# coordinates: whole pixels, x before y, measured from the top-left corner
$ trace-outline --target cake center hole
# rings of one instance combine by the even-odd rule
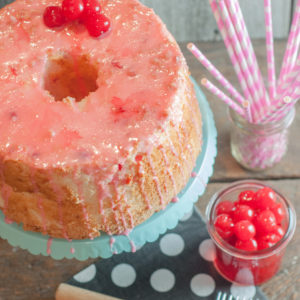
[[[69,97],[74,98],[78,103],[92,92],[96,91],[98,87],[96,82],[98,74],[97,66],[92,63],[87,55],[76,56],[68,53],[60,53],[56,55],[49,56],[48,59],[44,76],[44,89],[46,90],[54,97],[55,101],[61,101],[65,98]]]

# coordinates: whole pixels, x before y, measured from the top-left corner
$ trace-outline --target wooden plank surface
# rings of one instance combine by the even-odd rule
[[[5,241],[0,239],[0,300],[53,300],[56,288],[62,282],[67,280],[79,271],[96,260],[90,260],[82,262],[74,260],[65,260],[58,261],[40,255],[35,256],[21,249],[12,247]],[[291,131],[291,138],[292,142],[288,154],[281,164],[274,168],[262,173],[250,173],[239,167],[231,157],[229,151],[229,142],[228,138],[230,130],[229,123],[226,116],[225,107],[212,96],[208,96],[214,114],[219,135],[218,142],[218,148],[219,154],[216,161],[213,179],[208,185],[206,193],[197,204],[198,208],[203,212],[211,196],[221,188],[225,187],[227,183],[236,179],[249,178],[260,178],[272,185],[293,202],[296,208],[298,219],[300,225],[300,193],[299,130],[300,122],[299,115]],[[300,243],[299,225],[295,235],[287,250],[281,270],[272,280],[262,286],[262,290],[266,293],[270,300],[293,300],[300,299],[300,263],[299,259]],[[232,82],[236,82],[235,75],[229,63],[222,43],[198,43],[199,46],[207,55],[225,74]],[[205,73],[203,69],[195,59],[191,56],[185,48],[185,44],[181,44],[183,51],[187,58],[192,74],[198,82]],[[258,40],[255,44],[260,63],[264,58],[264,43]],[[279,58],[285,49],[285,42],[276,42],[276,51]]]
[[[153,8],[166,24],[168,28],[174,35],[177,41],[211,41],[221,39],[212,13],[209,4],[209,0],[140,0],[146,5]],[[263,0],[239,0],[243,11],[250,35],[254,38],[259,38],[264,37],[265,33],[264,27]],[[292,0],[272,0],[274,24],[274,36],[277,38],[283,38],[287,36],[290,20],[291,4]],[[13,0],[0,0],[0,7],[4,6],[5,4],[13,2]]]
[[[208,1],[209,0],[141,0],[141,2],[154,9],[154,10],[162,19],[166,24],[168,28],[178,41],[209,41],[221,39]],[[254,38],[260,38],[265,36],[264,23],[264,18],[263,1],[259,0],[239,0],[250,35]],[[277,38],[281,38],[286,37],[289,27],[291,7],[291,0],[272,0],[273,15],[274,21],[274,36]]]

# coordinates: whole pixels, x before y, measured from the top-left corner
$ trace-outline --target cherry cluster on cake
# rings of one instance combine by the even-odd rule
[[[286,213],[281,203],[277,202],[275,193],[270,187],[264,187],[255,192],[250,190],[244,191],[239,194],[238,200],[234,202],[227,200],[221,202],[216,206],[214,225],[220,237],[228,242],[233,246],[239,249],[249,251],[253,251],[265,249],[273,246],[284,236],[285,232],[282,223],[286,216]]]
[[[49,6],[45,9],[43,17],[45,25],[50,28],[60,27],[69,22],[78,21],[86,26],[89,33],[92,37],[99,37],[105,33],[110,29],[110,20],[103,13],[100,5],[99,0],[63,0],[62,6]]]

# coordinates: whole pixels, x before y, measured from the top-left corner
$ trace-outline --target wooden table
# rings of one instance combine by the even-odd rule
[[[300,212],[300,161],[299,157],[300,149],[299,135],[300,121],[300,113],[296,118],[291,129],[291,143],[287,155],[276,167],[261,173],[251,173],[241,168],[230,155],[229,142],[230,125],[226,116],[226,106],[206,91],[205,92],[213,111],[218,132],[218,155],[216,160],[214,174],[203,197],[198,201],[197,206],[203,211],[211,195],[231,182],[239,179],[254,178],[266,181],[287,196],[295,204],[299,222]],[[93,260],[82,262],[75,260],[65,260],[57,261],[47,257],[39,256],[34,256],[21,249],[12,247],[5,241],[0,239],[0,300],[10,300],[23,299],[37,300],[54,299],[54,294],[58,284],[66,280],[83,268],[93,262]],[[281,269],[277,275],[261,287],[270,299],[300,299],[300,261],[299,257],[300,249],[300,235],[297,229],[295,235],[287,250],[286,255]],[[237,81],[222,42],[210,43],[199,43],[198,45],[207,56],[225,75],[234,85]],[[202,76],[208,76],[204,69],[185,48],[185,44],[181,44],[182,48],[188,62],[192,74],[199,84]],[[256,41],[254,45],[264,73],[266,75],[265,52],[265,46],[263,41]],[[277,41],[276,46],[276,57],[281,58],[285,47],[285,41]]]

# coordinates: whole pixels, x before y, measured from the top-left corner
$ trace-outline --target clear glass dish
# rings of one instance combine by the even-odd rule
[[[281,240],[271,247],[266,249],[253,251],[245,251],[236,248],[220,237],[216,231],[214,225],[214,220],[216,216],[215,209],[219,202],[226,200],[234,202],[238,199],[238,195],[243,191],[248,190],[256,191],[267,186],[259,181],[251,180],[237,181],[212,196],[206,210],[207,223],[208,231],[212,240],[214,241],[216,248],[216,257],[214,261],[214,266],[221,275],[229,281],[243,285],[259,285],[265,282],[274,276],[280,268],[281,263],[286,247],[291,240],[295,231],[296,225],[296,214],[291,202],[274,189],[272,188],[276,194],[278,203],[282,203],[285,211],[285,218],[281,224],[285,232]]]

